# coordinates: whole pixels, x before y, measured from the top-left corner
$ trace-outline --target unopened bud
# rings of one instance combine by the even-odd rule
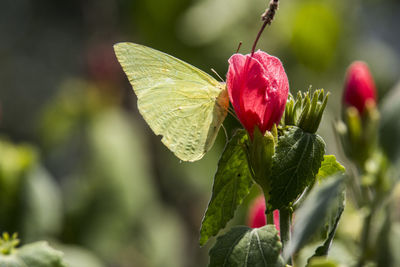
[[[347,71],[344,90],[343,95],[343,101],[346,106],[350,106],[354,107],[358,110],[360,114],[363,114],[366,107],[368,101],[375,104],[376,102],[376,89],[374,81],[372,76],[366,63],[361,61],[356,61],[351,64]]]
[[[249,227],[253,228],[257,228],[265,226],[267,222],[266,221],[265,211],[266,209],[266,205],[264,195],[263,197],[262,195],[258,197],[251,203],[248,215],[248,219],[247,223]],[[273,217],[274,223],[278,231],[280,230],[279,219],[279,212],[280,211],[277,210],[273,211]]]

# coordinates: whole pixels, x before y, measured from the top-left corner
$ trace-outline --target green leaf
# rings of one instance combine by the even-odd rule
[[[345,168],[338,162],[337,161],[335,156],[333,155],[324,155],[324,159],[319,170],[317,174],[317,179],[320,181],[328,177],[336,174],[339,172],[343,173],[345,172]]]
[[[388,203],[378,210],[381,214],[375,211],[375,221],[380,217],[384,217],[383,221],[379,225],[375,222],[374,225],[374,229],[379,228],[379,232],[377,234],[377,238],[374,242],[374,246],[376,249],[376,260],[378,264],[377,266],[400,266],[400,255],[398,252],[400,236],[400,224],[399,220],[400,210],[400,183],[398,182],[392,187],[394,187],[390,197]]]
[[[63,256],[65,262],[68,267],[106,267],[106,264],[102,262],[98,256],[91,251],[86,248],[74,245],[70,245],[58,244],[57,243],[56,248],[62,251],[64,255]]]
[[[288,246],[286,246],[283,254],[285,259],[287,259],[302,247],[309,239],[322,225],[328,212],[335,200],[337,200],[344,177],[342,176],[335,176],[328,179],[319,186],[315,186],[308,197],[297,211],[293,228],[292,238]]]
[[[66,266],[62,259],[63,253],[54,249],[50,247],[46,241],[42,241],[26,245],[20,248],[17,254],[23,260],[27,266],[38,267],[48,267],[61,267]]]
[[[43,167],[39,164],[37,152],[34,147],[24,144],[14,144],[5,139],[0,138],[0,222],[1,228],[11,232],[18,231],[24,238],[25,242],[35,241],[44,236],[51,236],[60,231],[62,212],[61,194],[58,184]]]
[[[398,162],[400,159],[400,140],[398,137],[400,134],[400,120],[398,119],[398,115],[400,112],[400,84],[399,84],[390,91],[380,103],[381,110],[381,114],[379,132],[379,139],[381,146],[392,162]]]
[[[270,203],[273,209],[277,209],[288,206],[300,196],[306,187],[313,183],[323,160],[323,156],[325,152],[325,144],[322,138],[318,135],[305,132],[301,129],[295,126],[285,128],[284,135],[279,138],[272,169],[271,182]]]
[[[322,258],[313,258],[309,264],[308,263],[307,267],[338,267],[339,265],[338,263],[332,260],[324,258],[320,257]]]
[[[277,229],[272,225],[267,225],[261,228],[249,228],[245,226],[238,226],[233,228],[225,234],[217,238],[217,242],[209,252],[210,258],[210,262],[209,267],[222,267],[227,266],[232,267],[236,266],[247,267],[267,267],[271,266],[275,267],[284,266],[283,260],[280,254],[282,245],[279,239]]]
[[[392,266],[399,266],[400,262],[400,255],[398,251],[399,246],[400,234],[400,223],[396,222],[391,226],[389,238],[389,246],[390,253],[392,260]]]
[[[348,238],[344,240],[338,239],[333,242],[331,247],[329,251],[329,257],[317,257],[311,258],[315,251],[315,249],[321,242],[308,242],[302,249],[295,253],[294,262],[293,266],[303,266],[310,267],[310,264],[317,259],[332,259],[336,261],[339,266],[356,266],[359,254],[358,244],[355,243],[355,241]],[[381,265],[384,266],[390,266],[388,265]]]
[[[63,253],[52,248],[44,240],[39,242],[31,243],[14,250],[11,254],[3,255],[5,254],[0,254],[0,267],[27,267],[25,266],[34,267],[65,267],[67,266],[63,260]]]
[[[328,235],[323,244],[316,249],[314,254],[311,258],[322,256],[327,256],[337,229],[340,219],[345,207],[345,191],[343,187],[343,190],[340,195],[341,196],[337,198],[338,201],[336,206],[335,204],[333,211],[331,215],[331,219],[332,218],[328,224]]]
[[[394,215],[391,212],[390,205],[387,205],[384,210],[385,211],[384,220],[379,227],[380,229],[378,233],[377,238],[375,242],[376,250],[376,260],[378,264],[377,266],[399,266],[400,261],[400,257],[398,257],[397,244],[399,239],[399,235],[393,232],[393,226],[395,226],[392,222],[391,217]],[[390,244],[391,237],[394,237],[396,241],[396,244]],[[393,245],[394,250],[391,247],[391,245]]]
[[[237,206],[241,204],[243,200],[248,194],[250,189],[253,184],[244,147],[248,139],[247,133],[243,130],[237,131],[237,132],[228,143],[218,163],[218,168],[214,178],[214,182],[211,199],[202,222],[201,230],[200,245],[204,245],[211,236],[215,236],[226,224],[233,216]]]
[[[29,242],[39,240],[44,236],[51,236],[60,232],[63,215],[63,210],[62,195],[58,184],[49,173],[40,164],[36,164],[27,174],[24,186],[24,203],[23,201],[24,210],[21,221],[21,234],[24,238],[25,242]]]

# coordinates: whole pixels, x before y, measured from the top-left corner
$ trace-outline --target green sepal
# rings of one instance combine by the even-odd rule
[[[273,161],[272,173],[270,177],[271,181],[270,202],[272,209],[278,209],[290,206],[303,192],[306,188],[314,183],[319,169],[324,158],[325,150],[325,144],[322,138],[318,135],[306,132],[295,126],[289,126],[283,131],[283,135],[279,137]]]
[[[278,232],[274,225],[267,225],[261,228],[254,228],[254,229],[244,226],[238,226],[234,227],[227,233],[217,238],[217,243],[209,250],[210,260],[209,267],[219,267],[224,266],[237,267],[281,267],[285,266],[282,258],[280,254],[282,246],[281,242],[279,240]]]
[[[272,162],[273,164],[272,158],[275,152],[275,138],[272,133],[267,130],[264,136],[256,126],[254,132],[253,140],[249,141],[248,152],[249,158],[249,164],[253,173],[253,177],[256,183],[260,185],[264,192],[270,192],[270,183],[269,178],[271,174]]]
[[[347,107],[344,111],[344,122],[337,122],[336,129],[340,137],[346,156],[358,164],[359,167],[363,168],[365,163],[372,155],[377,145],[378,125],[380,115],[375,105],[367,105],[363,114],[361,115],[355,107]]]
[[[17,246],[20,242],[20,241],[17,237],[17,233],[15,233],[11,236],[6,232],[4,232],[0,238],[0,254],[6,255],[11,254],[12,254]]]
[[[248,136],[245,130],[238,130],[227,144],[223,153],[218,163],[218,168],[214,178],[214,182],[212,191],[212,195],[202,222],[200,233],[200,245],[204,245],[210,237],[215,236],[226,224],[234,215],[237,206],[241,204],[243,200],[248,194],[253,183],[251,174],[248,165],[245,146],[248,141]]]
[[[302,95],[299,91],[297,95],[296,101],[290,93],[288,99],[285,109],[284,120],[284,125],[289,126],[287,125],[297,126],[307,132],[311,133],[315,133],[318,128],[328,101],[329,93],[325,94],[323,89],[315,90],[313,94],[310,88],[307,92]]]

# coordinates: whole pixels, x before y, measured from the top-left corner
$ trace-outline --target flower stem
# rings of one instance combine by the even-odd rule
[[[253,44],[252,50],[251,52],[251,56],[253,56],[257,43],[259,39],[267,24],[267,20],[266,22],[265,20],[259,32],[258,33],[256,38]]]
[[[267,224],[274,225],[274,219],[273,212],[267,212],[267,209],[266,211],[266,222]]]
[[[253,44],[252,50],[251,52],[251,56],[253,56],[257,43],[262,33],[267,25],[270,25],[278,8],[278,1],[280,0],[271,0],[268,8],[263,14],[261,17],[264,22],[258,33],[256,38]]]
[[[291,236],[291,223],[292,211],[288,208],[281,208],[283,209],[279,209],[279,213],[280,229],[280,233],[282,245],[282,248],[283,250],[290,240]]]
[[[368,251],[368,247],[371,223],[372,219],[373,212],[371,211],[369,211],[369,212],[364,219],[363,227],[362,231],[361,242],[361,255],[358,262],[357,266],[360,267],[364,266],[367,257]]]
[[[365,263],[368,259],[370,257],[371,249],[370,244],[371,226],[373,225],[372,221],[374,220],[374,215],[379,208],[384,196],[382,196],[381,192],[378,192],[374,198],[367,204],[369,204],[369,208],[364,218],[362,231],[361,234],[361,239],[360,246],[361,252],[360,257],[357,264],[357,267],[361,267],[365,265]]]
[[[272,210],[269,209],[268,206],[270,196],[268,191],[263,190],[265,202],[266,204],[265,214],[266,218],[266,224],[274,224],[274,219]]]

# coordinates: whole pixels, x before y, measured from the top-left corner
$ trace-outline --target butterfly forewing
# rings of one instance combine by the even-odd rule
[[[163,136],[162,141],[179,159],[186,161],[194,161],[200,159],[211,148],[220,127],[227,113],[228,99],[225,88],[216,80],[204,72],[180,60],[169,55],[145,46],[131,43],[119,43],[113,46],[118,59],[129,79],[138,98],[138,109],[155,134]]]

